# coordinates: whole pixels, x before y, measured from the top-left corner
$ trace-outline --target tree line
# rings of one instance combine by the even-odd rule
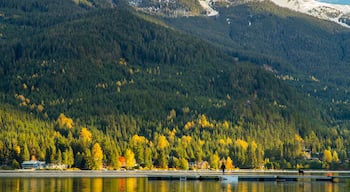
[[[99,169],[106,168],[110,169],[161,168],[165,169],[170,168],[182,169],[199,168],[199,163],[208,162],[206,168],[218,169],[222,162],[226,163],[227,168],[265,168],[284,169],[288,168],[335,169],[348,169],[347,155],[349,132],[338,128],[330,128],[322,138],[313,131],[302,137],[289,124],[277,125],[281,128],[257,125],[247,125],[243,122],[219,121],[208,118],[204,113],[196,118],[187,122],[183,125],[168,127],[158,124],[155,131],[148,135],[141,133],[148,133],[142,129],[150,129],[145,124],[131,116],[121,115],[111,117],[102,124],[107,127],[103,129],[98,121],[88,124],[71,118],[61,113],[54,122],[38,119],[34,115],[26,114],[7,106],[2,106],[0,113],[1,122],[0,145],[0,164],[15,168],[21,168],[21,162],[28,160],[37,160],[44,161],[48,164],[65,164],[68,168],[91,169]],[[112,126],[119,127],[112,130]]]

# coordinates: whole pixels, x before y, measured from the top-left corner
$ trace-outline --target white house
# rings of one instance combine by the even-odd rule
[[[30,161],[24,161],[22,164],[22,169],[42,169],[46,167],[46,163],[43,161],[36,161],[32,160]]]

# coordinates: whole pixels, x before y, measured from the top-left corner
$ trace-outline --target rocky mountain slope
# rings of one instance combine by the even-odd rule
[[[314,0],[270,0],[273,2],[277,5],[283,7],[288,8],[292,10],[311,15],[321,19],[329,20],[337,23],[347,27],[350,27],[350,5],[345,5],[326,3],[321,2]]]
[[[251,2],[259,2],[270,1],[281,7],[287,8],[292,10],[313,16],[324,20],[328,20],[339,24],[346,27],[350,27],[350,5],[345,5],[326,3],[321,2],[314,0],[229,0],[225,1],[219,0],[200,0],[197,2],[191,4],[185,3],[186,1],[162,1],[142,0],[144,1],[129,0],[130,4],[143,10],[147,12],[159,15],[175,17],[182,16],[196,16],[201,15],[212,16],[216,16],[220,14],[217,9],[219,7],[223,7],[234,6]]]

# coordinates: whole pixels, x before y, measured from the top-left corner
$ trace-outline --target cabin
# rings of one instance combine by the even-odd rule
[[[42,169],[46,167],[46,163],[44,161],[40,161],[33,160],[29,161],[25,161],[20,165],[22,165],[22,169]]]

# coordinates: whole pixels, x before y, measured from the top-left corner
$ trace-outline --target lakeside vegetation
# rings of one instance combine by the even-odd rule
[[[203,114],[181,126],[170,129],[159,124],[147,127],[141,121],[126,115],[114,116],[109,116],[108,121],[102,123],[107,127],[103,128],[98,125],[98,119],[92,120],[90,124],[73,120],[61,113],[55,122],[40,120],[32,114],[26,114],[7,106],[1,106],[1,121],[0,148],[1,152],[0,159],[2,163],[19,169],[21,161],[33,159],[42,160],[49,164],[64,164],[70,167],[76,167],[82,169],[100,169],[104,167],[110,169],[118,169],[124,167],[128,169],[141,168],[151,169],[156,168],[166,168],[189,169],[189,162],[198,162],[207,161],[211,169],[218,169],[223,160],[226,164],[227,169],[240,168],[269,168],[278,169],[299,168],[322,169],[348,169],[346,149],[348,143],[344,143],[350,135],[344,129],[341,133],[335,128],[325,131],[325,139],[319,139],[313,130],[303,138],[294,131],[292,127],[279,130],[267,127],[256,127],[251,123],[240,122],[236,125],[229,121],[222,121],[210,120]],[[139,134],[148,132],[150,136],[146,137]],[[304,151],[311,148],[310,152]]]

